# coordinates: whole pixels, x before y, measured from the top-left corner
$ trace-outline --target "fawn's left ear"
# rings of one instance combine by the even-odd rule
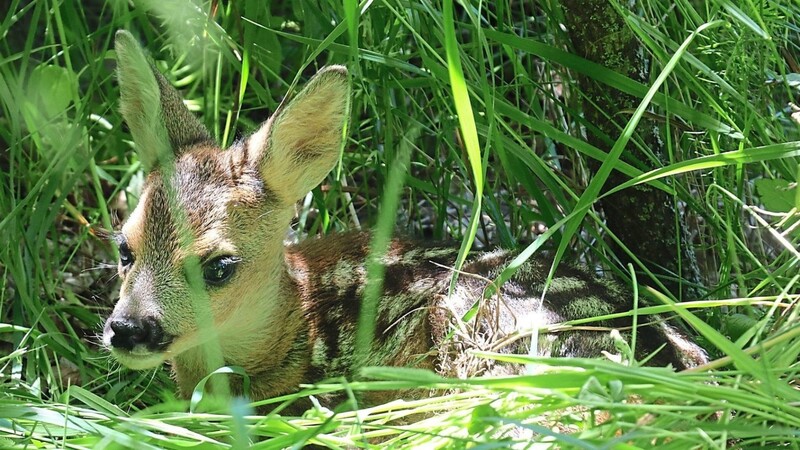
[[[278,193],[284,203],[289,204],[296,202],[322,181],[336,163],[343,140],[344,126],[349,113],[350,101],[350,87],[347,69],[342,66],[329,66],[320,70],[288,104],[282,105],[271,119],[249,138],[247,145],[258,157],[262,177],[272,190]]]
[[[213,141],[210,134],[195,116],[187,109],[178,93],[158,70],[153,66],[136,40],[129,32],[121,30],[116,33],[115,42],[121,98],[121,112],[133,136],[139,157],[147,173],[170,161],[188,147],[196,143]]]

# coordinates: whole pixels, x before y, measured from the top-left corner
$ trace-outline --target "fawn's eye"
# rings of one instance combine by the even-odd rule
[[[120,264],[124,267],[130,266],[134,261],[134,256],[127,244],[125,241],[119,243],[118,247]]]
[[[209,285],[214,286],[220,286],[226,283],[231,278],[235,271],[236,266],[240,260],[239,258],[231,256],[219,256],[205,263],[203,267],[203,274],[205,282]]]

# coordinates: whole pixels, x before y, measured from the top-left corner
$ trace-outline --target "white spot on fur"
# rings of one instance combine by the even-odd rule
[[[507,255],[507,251],[501,249],[497,249],[492,251],[481,254],[478,258],[477,261],[484,263],[491,263],[498,262],[499,259],[504,259]]]
[[[346,260],[340,260],[333,269],[322,275],[321,282],[326,286],[335,286],[338,297],[344,297],[352,286],[357,285],[361,285],[364,283],[365,273],[364,267]]]
[[[324,340],[320,339],[316,339],[313,345],[311,359],[312,365],[320,366],[324,366],[327,364],[328,356],[328,347]]]

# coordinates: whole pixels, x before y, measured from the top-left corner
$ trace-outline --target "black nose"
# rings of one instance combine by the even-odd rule
[[[164,346],[165,343],[163,330],[159,323],[152,317],[146,317],[143,319],[131,317],[114,318],[110,321],[109,326],[113,332],[110,341],[113,347],[127,350],[131,350],[138,345],[144,345],[150,350],[157,350]]]

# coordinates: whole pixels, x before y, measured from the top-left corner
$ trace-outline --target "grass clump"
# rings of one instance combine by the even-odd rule
[[[800,448],[797,378],[800,331],[798,323],[798,129],[798,5],[788,1],[740,5],[729,2],[640,2],[635,15],[620,7],[628,31],[642,43],[651,63],[651,82],[645,85],[574,55],[562,26],[563,11],[558,2],[437,3],[425,1],[283,3],[266,6],[254,0],[235,2],[11,1],[0,22],[0,351],[0,448],[185,448],[284,448],[315,444],[332,447],[556,448]],[[283,407],[302,397],[344,390],[354,401],[363,390],[435,390],[435,397],[346,411],[314,408],[301,417],[281,415],[256,416],[251,405],[236,403],[222,407],[174,399],[174,386],[165,370],[134,372],[117,367],[99,347],[97,336],[117,293],[114,247],[94,234],[92,227],[115,228],[135,206],[142,181],[141,169],[120,116],[111,49],[116,29],[130,29],[150,51],[157,64],[224,146],[250,131],[273,112],[291,84],[329,63],[346,64],[354,77],[353,115],[348,141],[338,170],[301,206],[293,238],[379,224],[386,234],[395,226],[412,235],[463,242],[462,247],[558,248],[562,258],[629,278],[612,249],[588,163],[610,155],[586,138],[598,129],[584,119],[577,100],[584,94],[577,75],[649,102],[647,109],[620,120],[632,145],[642,145],[639,130],[659,125],[669,159],[632,164],[617,160],[610,169],[630,177],[620,190],[644,183],[669,192],[688,221],[702,279],[702,299],[674,305],[656,277],[640,271],[636,278],[652,298],[665,298],[648,312],[683,316],[714,360],[708,367],[681,373],[602,360],[515,357],[535,370],[521,377],[454,380],[404,368],[365,369],[366,381],[338,380],[265,402]],[[401,157],[409,159],[405,184],[390,183],[392,163]],[[382,216],[381,198],[396,194],[397,217]]]

